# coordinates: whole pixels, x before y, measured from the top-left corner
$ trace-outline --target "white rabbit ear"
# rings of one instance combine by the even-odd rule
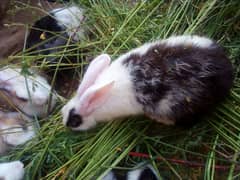
[[[107,54],[102,54],[95,58],[90,64],[87,70],[79,87],[77,92],[80,97],[88,87],[89,88],[95,81],[99,75],[100,74],[108,67],[109,67],[111,60],[110,56]]]
[[[105,103],[107,99],[110,95],[109,92],[112,88],[114,84],[114,81],[111,82],[99,88],[92,88],[87,91],[86,92],[80,100],[80,108],[79,110],[81,115],[86,116],[93,112],[96,108]]]

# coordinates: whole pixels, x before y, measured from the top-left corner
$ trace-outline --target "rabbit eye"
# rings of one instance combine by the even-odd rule
[[[28,100],[27,98],[18,97],[19,100],[25,102],[29,101]]]

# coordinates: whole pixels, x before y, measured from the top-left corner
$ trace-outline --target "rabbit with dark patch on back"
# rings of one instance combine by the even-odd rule
[[[36,21],[31,30],[27,38],[26,44],[26,48],[29,48],[32,52],[31,54],[47,55],[44,59],[45,62],[56,65],[60,61],[68,64],[69,65],[72,61],[76,62],[77,56],[78,51],[76,51],[78,42],[83,40],[86,33],[86,29],[83,25],[85,21],[84,11],[82,8],[73,5],[73,6],[66,7],[54,9],[47,15]],[[39,61],[42,62],[42,59]]]
[[[9,111],[13,111],[17,109],[25,114],[30,117],[36,116],[40,117],[44,117],[48,115],[50,111],[51,112],[55,105],[58,97],[57,93],[52,90],[50,85],[45,78],[41,76],[37,73],[30,69],[29,70],[32,75],[23,75],[20,68],[15,68],[6,66],[0,69],[0,103],[1,103],[0,107],[3,105],[7,107]]]
[[[195,123],[198,118],[212,109],[222,100],[227,96],[233,83],[233,69],[230,61],[222,48],[215,42],[208,38],[194,35],[184,35],[180,36],[174,36],[166,39],[148,43],[127,53],[122,55],[110,64],[111,58],[106,54],[101,55],[92,61],[78,89],[76,95],[62,108],[63,120],[64,124],[74,130],[86,130],[94,126],[99,122],[108,121],[118,117],[143,114],[159,122],[169,125],[177,124],[182,125],[187,125]]]

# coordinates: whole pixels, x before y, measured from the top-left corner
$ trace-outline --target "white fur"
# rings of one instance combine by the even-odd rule
[[[162,99],[159,103],[158,106],[158,110],[159,114],[162,114],[164,118],[160,119],[156,117],[157,118],[151,117],[156,120],[157,120],[157,121],[167,125],[174,125],[175,121],[170,119],[167,119],[167,116],[172,114],[173,113],[172,111],[172,107],[174,104],[173,105],[174,100],[172,96],[170,95],[168,95]]]
[[[162,42],[167,44],[169,46],[186,45],[189,46],[195,46],[203,48],[207,48],[213,44],[212,40],[208,39],[208,38],[195,35],[183,35],[181,36],[173,36],[167,39],[162,41]]]
[[[141,55],[143,55],[147,53],[148,49],[152,47],[152,46],[156,44],[157,43],[151,42],[153,43],[149,42],[151,43],[146,43],[143,45],[130,51],[127,55],[134,54],[135,53]]]
[[[84,14],[83,16],[84,10],[76,6],[70,6],[72,7],[63,8],[59,8],[52,11],[54,14],[55,19],[56,19],[61,27],[63,25],[68,29],[66,30],[69,36],[72,37],[73,40],[78,41],[84,38],[84,29],[82,26],[82,24],[84,20]]]
[[[184,35],[180,36],[172,36],[166,39],[154,41],[154,42],[145,43],[145,44],[139,47],[133,49],[129,52],[119,57],[118,60],[121,59],[125,59],[131,55],[131,54],[135,54],[144,55],[151,47],[156,45],[157,44],[165,44],[168,46],[176,46],[180,45],[193,46],[205,48],[207,48],[212,45],[213,41],[208,38],[195,35]]]
[[[48,107],[48,103],[51,93],[51,87],[46,80],[42,77],[38,75],[29,76],[25,76],[21,74],[21,70],[18,68],[11,68],[7,67],[0,70],[0,89],[3,89],[7,91],[11,94],[12,99],[9,100],[13,102],[13,104],[16,106],[22,111],[27,114],[31,116],[46,116],[47,114]],[[56,102],[56,98],[57,98],[55,93],[53,93],[52,96],[51,106],[50,110],[53,108]],[[18,98],[22,98],[27,100],[27,102],[23,102]]]
[[[158,110],[161,114],[165,115],[166,114],[170,114],[172,113],[172,109],[171,108],[173,105],[174,98],[173,100],[172,96],[165,96],[167,97],[163,98],[164,99],[160,101],[158,106],[159,108],[159,110]]]
[[[154,169],[151,165],[149,165],[145,166],[145,167],[130,171],[127,173],[127,180],[139,180],[139,178],[142,172],[147,168],[149,168],[156,177],[156,178],[158,177]]]
[[[4,163],[0,163],[0,179],[7,180],[21,180],[23,178],[24,174],[24,166],[22,162],[18,161],[14,161],[12,162]]]
[[[128,172],[127,176],[127,180],[139,180],[140,174],[141,176],[142,169],[138,169]]]
[[[113,118],[111,117],[119,117],[127,115],[134,115],[142,113],[142,109],[140,105],[136,102],[135,95],[133,90],[132,83],[129,72],[126,67],[125,68],[121,61],[116,60],[112,63],[110,67],[103,72],[99,77],[94,84],[96,86],[100,86],[113,81],[115,82],[113,88],[109,94],[109,98],[105,104],[94,111],[93,116],[96,117],[96,121],[100,121],[109,120]]]
[[[111,170],[107,175],[102,178],[102,180],[117,180],[113,172]]]

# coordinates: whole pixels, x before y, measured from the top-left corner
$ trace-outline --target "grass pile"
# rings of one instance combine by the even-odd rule
[[[165,38],[174,34],[194,34],[205,35],[218,41],[229,53],[235,68],[235,82],[231,92],[226,101],[219,105],[211,115],[206,116],[202,122],[187,130],[176,127],[169,127],[155,123],[143,117],[133,117],[100,125],[95,129],[85,132],[72,132],[63,127],[60,109],[65,102],[61,102],[52,115],[40,121],[41,127],[37,137],[23,146],[17,148],[6,156],[0,157],[0,161],[20,159],[24,162],[26,169],[25,179],[99,179],[112,169],[127,170],[142,162],[152,164],[157,171],[160,178],[181,179],[240,179],[240,172],[240,76],[240,67],[239,63],[240,53],[240,5],[238,0],[204,0],[170,1],[159,0],[143,1],[133,1],[101,0],[95,1],[75,0],[76,3],[84,7],[88,16],[86,26],[91,32],[93,37],[80,42],[77,48],[84,51],[78,57],[93,57],[103,52],[110,54],[113,59],[121,54],[141,45],[145,42],[160,38]],[[26,51],[10,58],[14,60],[21,57],[20,64],[24,69],[34,65],[34,61],[42,56],[32,56]],[[82,73],[78,71],[82,63],[76,63],[70,67],[76,69],[76,80]],[[57,69],[62,67],[60,62]]]

